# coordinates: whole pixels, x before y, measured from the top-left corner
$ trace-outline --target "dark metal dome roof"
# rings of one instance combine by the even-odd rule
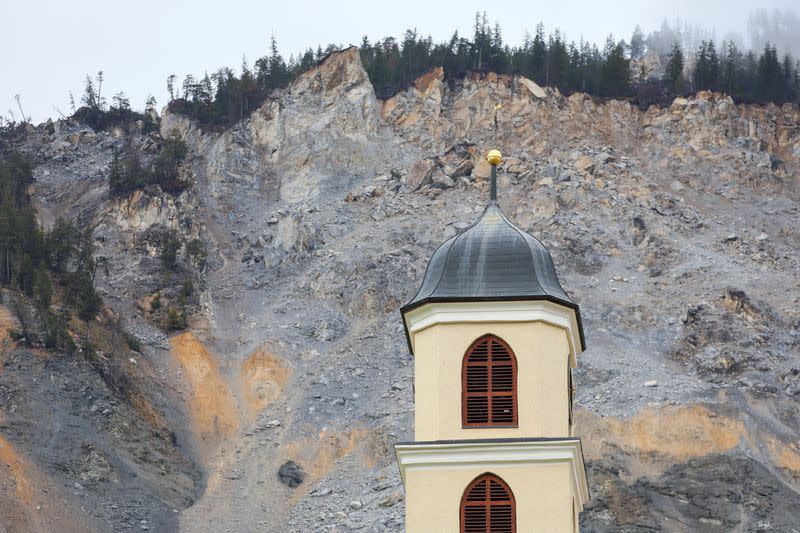
[[[504,216],[496,201],[492,200],[478,219],[462,232],[448,240],[438,248],[429,262],[421,287],[413,299],[401,308],[402,314],[427,303],[439,302],[528,300],[547,300],[574,309],[578,324],[581,344],[585,346],[578,305],[571,299],[560,285],[550,253],[539,240],[519,229]]]

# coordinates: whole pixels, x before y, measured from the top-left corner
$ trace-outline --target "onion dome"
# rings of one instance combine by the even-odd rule
[[[528,234],[513,224],[502,212],[496,200],[496,165],[501,161],[499,152],[493,150],[487,158],[492,166],[491,196],[488,205],[478,219],[464,230],[441,245],[432,256],[425,273],[421,287],[414,297],[401,308],[402,315],[427,303],[444,302],[547,300],[574,310],[578,325],[581,345],[585,345],[578,304],[573,301],[560,285],[550,252],[538,239]]]

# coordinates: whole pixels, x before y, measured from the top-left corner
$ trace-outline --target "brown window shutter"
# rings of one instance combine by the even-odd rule
[[[514,427],[518,424],[517,407],[517,362],[512,350],[503,340],[493,335],[486,335],[475,341],[467,351],[464,357],[462,373],[462,426],[467,427]]]
[[[509,486],[500,478],[492,474],[485,474],[472,481],[465,491],[461,503],[461,533],[516,533],[515,500]]]

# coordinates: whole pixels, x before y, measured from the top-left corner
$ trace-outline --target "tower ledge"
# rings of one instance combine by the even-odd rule
[[[497,470],[517,466],[528,466],[543,463],[567,463],[571,466],[573,490],[578,497],[579,512],[590,499],[580,438],[572,438],[521,438],[519,439],[497,439],[407,442],[395,444],[395,452],[404,486],[408,471],[419,469],[452,469],[477,467],[488,470]]]

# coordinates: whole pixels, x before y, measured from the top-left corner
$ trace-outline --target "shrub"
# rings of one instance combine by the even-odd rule
[[[44,341],[47,349],[62,351],[72,356],[77,350],[77,346],[66,328],[64,320],[51,315],[44,315],[44,320],[46,332]]]
[[[112,106],[106,110],[102,110],[97,107],[83,106],[76,110],[70,118],[76,121],[86,125],[97,131],[106,130],[116,127],[124,127],[133,122],[142,121],[142,130],[144,134],[156,130],[158,125],[154,120],[152,115],[139,113],[131,109],[122,109]]]
[[[199,239],[195,238],[186,243],[185,247],[185,251],[188,256],[198,265],[202,265],[205,260],[207,256],[207,252],[203,244]]]
[[[179,297],[181,305],[184,306],[188,303],[188,299],[190,298],[194,291],[193,283],[191,277],[186,277],[183,282],[179,293]]]
[[[187,324],[186,316],[184,310],[179,310],[173,307],[170,307],[167,313],[165,326],[168,331],[181,330],[186,328]]]
[[[136,352],[141,352],[141,344],[137,338],[127,332],[123,331],[122,334],[124,339],[126,343],[130,349]]]
[[[177,254],[180,249],[182,244],[181,242],[174,232],[166,232],[162,235],[161,244],[161,248],[159,256],[163,266],[167,269],[171,270],[177,265]]]
[[[83,342],[81,348],[83,357],[90,361],[97,361],[97,352],[96,347],[89,341],[87,340]]]

